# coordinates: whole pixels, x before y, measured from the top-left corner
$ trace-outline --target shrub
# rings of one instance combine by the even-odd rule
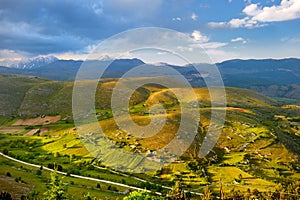
[[[42,171],[41,170],[37,170],[36,173],[36,175],[40,176],[41,174],[42,176]]]
[[[7,149],[3,149],[3,153],[4,155],[8,155],[9,151]]]
[[[1,192],[0,197],[0,199],[11,200],[12,200],[12,197],[10,193],[6,192]]]

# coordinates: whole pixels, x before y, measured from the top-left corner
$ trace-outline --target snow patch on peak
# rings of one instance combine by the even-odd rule
[[[12,67],[22,69],[35,69],[49,64],[58,60],[59,59],[53,56],[39,56],[37,57],[30,58],[28,59],[24,59],[17,63],[12,64],[10,67]]]

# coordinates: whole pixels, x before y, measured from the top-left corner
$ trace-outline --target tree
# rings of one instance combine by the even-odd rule
[[[7,200],[12,200],[12,197],[10,193],[6,192],[1,192],[0,195],[0,199]]]
[[[208,187],[207,185],[204,190],[204,195],[202,199],[203,200],[209,200],[213,199],[211,192]]]
[[[36,175],[40,176],[41,174],[42,176],[42,171],[41,170],[37,170],[36,173]]]
[[[96,187],[99,189],[101,188],[100,184],[98,182]]]
[[[172,189],[169,194],[167,198],[167,199],[174,200],[185,200],[186,198],[184,191],[182,188],[181,184],[179,184],[181,183],[177,181]]]
[[[83,194],[84,199],[87,200],[92,200],[94,198],[89,194],[91,193],[85,193],[87,194]]]
[[[55,169],[51,174],[51,180],[49,186],[50,184],[50,187],[48,191],[44,193],[44,200],[64,200],[69,199],[67,195],[66,194],[67,188],[64,184],[62,180],[63,179],[60,179]]]
[[[4,149],[3,152],[4,155],[8,155],[9,151],[6,149]]]
[[[6,176],[11,177],[11,173],[9,171],[8,173],[7,171]]]

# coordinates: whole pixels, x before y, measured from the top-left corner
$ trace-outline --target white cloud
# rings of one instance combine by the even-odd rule
[[[10,65],[18,63],[20,61],[28,58],[29,54],[24,52],[18,51],[18,52],[13,50],[5,49],[1,49],[0,52],[0,66],[10,66]]]
[[[181,51],[198,52],[200,49],[200,53],[204,51],[213,61],[221,61],[228,58],[232,58],[233,54],[230,52],[222,50],[221,48],[229,44],[227,43],[210,41],[210,38],[204,34],[199,31],[195,30],[194,30],[190,36],[191,36],[190,44],[186,47],[184,47],[180,46],[176,48]]]
[[[178,50],[183,52],[186,51],[192,52],[193,50],[193,48],[192,47],[178,46],[177,48]]]
[[[258,4],[251,4],[247,6],[243,9],[243,13],[244,13],[249,16],[254,16],[260,13],[261,12],[258,7]]]
[[[208,25],[209,27],[214,28],[224,28],[228,26],[227,22],[209,22]]]
[[[198,16],[194,13],[192,13],[191,18],[193,20],[197,20]]]
[[[229,3],[233,2],[231,1],[233,0],[228,0]]]
[[[209,41],[209,37],[206,37],[208,36],[202,34],[200,31],[194,30],[191,36],[192,36],[195,41],[200,42],[207,42]]]
[[[244,44],[248,42],[247,41],[246,39],[241,37],[238,37],[233,39],[232,38],[231,42],[240,42]]]
[[[183,20],[179,17],[175,17],[171,19],[174,21],[179,21]]]
[[[254,28],[266,26],[267,25],[263,23],[259,23],[259,22],[254,20],[249,17],[246,17],[241,19],[237,18],[234,18],[227,22],[209,22],[208,25],[211,28]]]
[[[253,14],[249,16],[253,16],[253,20],[256,20],[262,22],[269,22],[284,21],[296,19],[300,18],[300,1],[298,0],[282,0],[280,4],[281,5],[276,5],[269,7],[258,8],[256,5],[256,9],[253,10],[254,13],[250,13],[248,14]],[[257,4],[252,4],[247,7],[252,6]]]
[[[246,18],[242,19],[234,18],[235,19],[231,19],[228,23],[228,25],[232,28],[238,28],[244,26],[246,23],[247,25],[247,20]]]
[[[291,20],[300,18],[300,0],[281,0],[280,5],[276,5],[270,6],[260,7],[259,4],[251,4],[245,7],[242,12],[247,16],[243,18],[234,18],[226,22],[208,22],[208,26],[212,28],[254,28],[266,26],[268,22],[274,22]]]
[[[3,60],[4,58],[7,59],[20,60],[24,58],[26,58],[26,55],[25,57],[24,53],[17,52],[13,50],[5,49],[1,49],[0,52],[0,60]]]
[[[206,42],[208,43],[203,43],[191,44],[190,46],[194,48],[198,48],[201,47],[199,48],[210,49],[214,49],[222,47],[227,45],[227,43],[219,42]]]
[[[189,46],[191,48],[197,48],[210,49],[214,49],[222,47],[227,45],[227,43],[219,42],[211,42],[209,37],[204,34],[203,35],[200,31],[194,30],[191,35],[192,38],[191,43]]]

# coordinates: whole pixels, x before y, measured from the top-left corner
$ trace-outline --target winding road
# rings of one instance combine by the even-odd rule
[[[69,175],[71,177],[87,180],[105,183],[109,184],[126,188],[136,190],[140,190],[138,191],[144,190],[150,193],[152,191],[137,187],[124,184],[116,182],[106,180],[102,179],[88,177],[72,174]],[[42,166],[34,164],[22,161],[11,157],[0,152],[0,155],[10,160],[26,165],[37,168],[39,168]],[[132,177],[136,180],[143,182],[147,182],[146,180],[135,177]],[[53,171],[55,170],[43,166],[43,170]],[[64,175],[67,175],[67,173],[66,172],[56,171],[56,173]],[[202,193],[194,192],[190,192],[191,194],[198,195],[203,195]],[[127,174],[123,174],[118,172],[111,171],[120,175],[128,176]],[[162,187],[162,188],[167,189],[172,189],[171,187],[163,186]],[[159,192],[155,192],[155,194],[159,195],[163,195]]]

